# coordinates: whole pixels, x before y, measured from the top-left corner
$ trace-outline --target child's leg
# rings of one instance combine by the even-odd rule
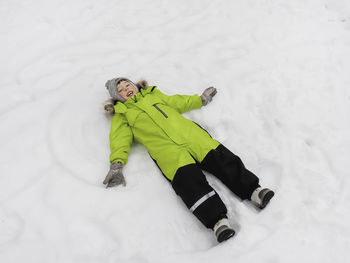
[[[186,205],[201,222],[208,228],[213,229],[214,225],[221,219],[226,217],[227,210],[225,205],[219,196],[208,183],[203,173],[198,164],[189,164],[178,169],[172,182],[172,186],[175,191],[182,199]]]
[[[210,151],[199,165],[203,169],[211,173],[221,180],[228,188],[243,200],[250,199],[253,192],[259,185],[259,178],[254,174],[245,168],[244,164],[239,157],[234,154],[221,143],[217,148]]]

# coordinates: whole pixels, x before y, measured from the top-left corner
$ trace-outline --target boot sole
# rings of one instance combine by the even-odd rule
[[[262,202],[260,206],[261,209],[264,209],[270,201],[274,195],[274,192],[273,191],[269,191],[263,198]]]
[[[220,234],[217,239],[219,243],[223,242],[223,241],[227,240],[235,235],[235,231],[232,229],[227,229],[225,230],[221,233]]]

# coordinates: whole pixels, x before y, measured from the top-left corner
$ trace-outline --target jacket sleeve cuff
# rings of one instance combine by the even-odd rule
[[[113,163],[120,162],[124,165],[123,166],[125,165],[127,161],[126,161],[122,159],[116,158],[118,159],[110,160],[111,165]]]
[[[195,94],[194,97],[195,97],[194,102],[195,107],[193,108],[201,108],[203,106],[201,97],[197,94]]]

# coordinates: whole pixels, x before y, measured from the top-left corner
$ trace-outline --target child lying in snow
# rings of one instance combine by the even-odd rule
[[[275,193],[267,188],[260,187],[258,177],[246,169],[240,158],[234,154],[222,144],[216,140],[205,130],[196,123],[182,116],[181,113],[207,105],[216,93],[216,89],[212,87],[207,88],[202,95],[177,95],[169,96],[163,93],[155,86],[148,86],[146,80],[135,84],[127,78],[115,78],[106,82],[106,86],[112,98],[105,105],[105,110],[113,114],[110,133],[110,169],[103,183],[110,187],[121,184],[126,185],[122,170],[123,166],[127,163],[130,146],[134,139],[146,147],[150,155],[165,177],[171,184],[177,195],[179,195],[190,210],[206,227],[213,230],[219,243],[235,235],[234,230],[230,227],[227,217],[227,208],[217,193],[208,183],[201,169],[208,171],[218,178],[234,193],[243,200],[248,199],[261,209],[265,207]]]

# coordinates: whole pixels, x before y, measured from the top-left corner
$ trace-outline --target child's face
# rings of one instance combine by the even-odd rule
[[[117,86],[117,90],[120,95],[123,99],[127,100],[133,96],[138,92],[137,88],[131,83],[127,81],[121,81]]]

